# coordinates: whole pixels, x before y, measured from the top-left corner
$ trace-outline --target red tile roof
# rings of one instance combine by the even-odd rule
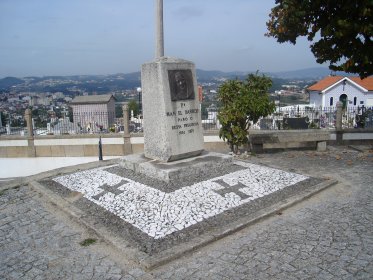
[[[308,90],[313,91],[322,91],[336,83],[341,80],[345,78],[346,77],[341,76],[328,76],[308,88]],[[349,79],[364,88],[372,92],[373,88],[373,76],[371,76],[364,79],[360,79],[359,77],[347,77]]]
[[[359,77],[350,77],[348,78],[361,86],[366,89],[370,91],[372,91],[373,89],[373,76],[371,76],[364,79],[360,79]]]

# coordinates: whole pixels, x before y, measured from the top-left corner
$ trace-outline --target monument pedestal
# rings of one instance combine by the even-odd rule
[[[143,97],[144,133],[144,153],[146,158],[155,159],[162,162],[166,162],[178,160],[199,155],[203,150],[203,138],[200,107],[198,96],[195,67],[192,62],[180,59],[167,57],[161,57],[152,62],[143,65],[141,75]]]
[[[211,171],[222,167],[226,167],[233,164],[233,156],[217,153],[204,151],[201,155],[185,159],[169,162],[164,162],[157,160],[153,160],[145,157],[144,154],[135,154],[126,156],[120,159],[119,165],[124,168],[149,177],[158,179],[167,182],[174,180],[182,180],[183,178],[196,177],[203,177],[203,175]]]
[[[141,75],[143,98],[144,154],[136,154],[126,156],[120,160],[120,166],[146,176],[168,182],[189,177],[200,178],[210,170],[218,169],[232,164],[232,156],[203,151],[203,133],[197,87],[195,66],[192,62],[180,59],[167,57],[161,57],[152,62],[142,65]]]

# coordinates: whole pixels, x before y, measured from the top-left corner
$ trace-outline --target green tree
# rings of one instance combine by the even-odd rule
[[[248,75],[247,79],[243,81],[237,80],[228,80],[219,87],[218,96],[218,100],[222,103],[218,113],[218,118],[222,126],[219,132],[219,136],[225,141],[227,141],[232,152],[237,153],[239,147],[248,143],[248,130],[250,126],[250,121],[256,123],[260,118],[268,115],[274,112],[275,108],[274,102],[270,101],[268,91],[272,84],[271,79],[263,75],[261,76],[257,73]]]
[[[68,113],[69,111],[68,115],[69,113],[69,121],[73,123],[74,122],[74,118],[73,109],[70,105],[68,108]]]
[[[2,124],[0,125],[5,126],[6,126],[6,125],[8,121],[8,117],[5,113],[1,112],[0,111],[1,116],[1,120]]]
[[[32,118],[34,119],[35,127],[40,128],[46,127],[47,125],[47,110],[44,108],[37,108],[39,109],[34,108],[33,110],[32,108]]]
[[[131,116],[131,111],[133,111],[134,116],[137,116],[139,113],[139,106],[138,102],[134,100],[130,100],[128,103],[128,107],[130,116]]]
[[[271,9],[270,18],[267,24],[268,31],[265,36],[276,38],[279,43],[289,42],[295,44],[298,37],[305,36],[312,43],[310,47],[318,63],[329,62],[329,69],[336,71],[342,71],[359,74],[361,78],[363,78],[373,74],[373,0],[341,0],[337,1],[333,0],[276,0],[276,6]]]
[[[123,117],[123,107],[121,105],[117,105],[115,108],[115,116],[116,118],[120,118]]]

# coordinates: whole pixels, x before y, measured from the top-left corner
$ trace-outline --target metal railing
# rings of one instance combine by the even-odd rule
[[[336,121],[336,115],[337,109],[334,107],[317,108],[302,106],[290,106],[292,107],[279,108],[272,114],[263,118],[259,119],[257,123],[251,125],[250,129],[271,130],[277,130],[300,129],[335,129]]]
[[[336,129],[336,122],[337,108],[333,107],[317,108],[303,105],[278,108],[273,114],[262,118],[256,123],[251,123],[250,129],[271,130],[304,129]],[[84,134],[124,133],[124,123],[123,118],[115,118],[106,114],[88,114],[83,116],[76,117],[74,114],[72,122],[68,117],[58,119],[54,118],[50,119],[46,126],[40,126],[37,122],[33,123],[33,133],[38,136],[45,135]],[[365,107],[347,107],[342,110],[342,129],[351,128],[373,128],[373,107],[369,108]],[[218,108],[214,106],[207,109],[207,114],[202,115],[202,127],[204,131],[217,131],[221,128],[218,118]],[[0,135],[15,135],[28,136],[27,127],[11,127],[8,125],[0,128]],[[132,117],[129,121],[129,129],[130,133],[143,133],[143,118]]]
[[[337,107],[315,107],[303,105],[295,105],[297,106],[292,106],[277,108],[273,114],[261,118],[255,123],[250,123],[250,129],[263,130],[277,130],[300,129],[336,129],[336,125]],[[373,128],[373,107],[349,107],[342,109],[342,129],[353,128]],[[220,125],[218,119],[218,108],[214,111],[208,111],[208,119],[202,120],[202,124],[205,130],[210,130],[219,129]]]
[[[342,128],[359,128],[372,129],[373,127],[373,107],[349,107],[344,110],[343,109],[342,120]]]
[[[27,128],[25,127],[10,127],[9,125],[5,125],[7,126],[0,127],[0,135],[19,135],[23,136],[27,135]]]

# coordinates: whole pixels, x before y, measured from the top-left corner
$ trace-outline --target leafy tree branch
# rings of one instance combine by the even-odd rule
[[[336,71],[344,71],[350,73],[357,73],[362,79],[373,74],[373,0],[341,0],[337,1],[331,0],[276,0],[276,5],[271,11],[267,25],[268,31],[265,36],[276,38],[279,43],[289,42],[295,44],[298,37],[305,36],[312,43],[310,47],[318,63],[322,63],[329,62],[329,69]]]

